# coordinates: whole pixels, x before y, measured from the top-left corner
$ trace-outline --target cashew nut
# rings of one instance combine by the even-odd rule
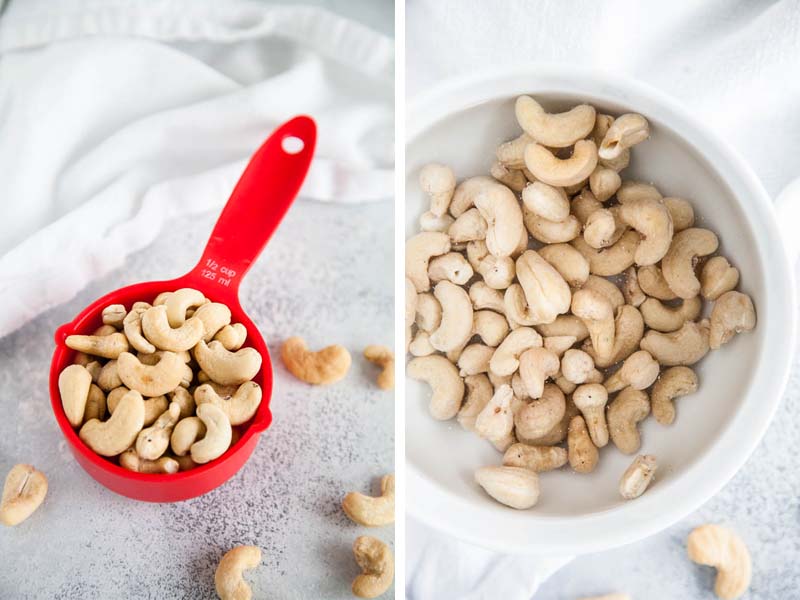
[[[142,364],[137,357],[125,351],[117,358],[117,372],[123,384],[131,390],[139,391],[144,396],[153,397],[162,395],[172,391],[180,385],[183,378],[185,364],[177,354],[170,352],[164,352],[158,362],[153,366]]]
[[[582,415],[592,441],[597,448],[607,446],[609,435],[606,419],[606,405],[608,401],[608,392],[603,385],[596,383],[588,383],[577,387],[573,393],[572,398],[575,405]]]
[[[168,407],[168,402],[164,394],[159,396],[150,398],[144,398],[145,414],[144,425],[149,427]],[[110,391],[107,397],[107,409],[110,414],[113,414],[119,402],[129,390],[126,386],[121,386]]]
[[[628,230],[613,245],[600,249],[593,248],[581,237],[574,238],[570,243],[588,260],[590,267],[590,272],[595,275],[606,276],[618,275],[635,263],[636,250],[641,240],[640,236],[636,231]]]
[[[197,308],[208,301],[200,291],[190,288],[183,288],[173,292],[167,296],[164,302],[169,326],[172,328],[179,328],[187,320],[187,311],[193,308]]]
[[[370,527],[384,526],[393,523],[395,518],[394,512],[395,506],[395,481],[394,474],[384,476],[381,480],[381,495],[377,497],[368,496],[358,492],[349,492],[342,501],[342,508],[349,518],[356,523]]]
[[[731,266],[726,258],[721,256],[716,256],[709,259],[703,267],[700,278],[701,284],[701,293],[703,297],[709,300],[715,300],[725,293],[734,289],[738,283],[739,279],[739,270]]]
[[[580,235],[581,227],[581,223],[574,215],[570,215],[564,220],[559,222],[546,219],[529,210],[527,207],[523,207],[523,221],[526,228],[534,239],[545,244],[552,244],[569,242]]]
[[[637,231],[643,237],[635,251],[635,261],[638,266],[654,265],[665,256],[670,248],[673,237],[673,224],[671,216],[665,205],[658,200],[651,198],[640,198],[622,204],[619,212],[621,220]]]
[[[65,368],[59,375],[58,384],[63,408],[67,419],[73,427],[79,427],[83,421],[87,401],[92,380],[90,372],[84,367],[76,363]]]
[[[674,421],[676,413],[674,403],[674,398],[694,393],[698,388],[698,378],[693,370],[685,366],[676,366],[666,370],[656,382],[651,393],[651,400],[652,410],[657,422],[663,425],[671,425]]]
[[[616,242],[622,234],[621,230],[617,236],[618,229],[614,213],[608,209],[602,208],[591,213],[585,222],[583,236],[586,243],[593,248],[598,249],[604,248],[609,246]]]
[[[491,347],[497,347],[507,335],[509,330],[509,326],[507,320],[501,315],[495,312],[488,310],[481,310],[473,312],[473,332],[480,337],[484,344]]]
[[[694,297],[700,293],[701,285],[695,274],[695,267],[697,258],[711,254],[718,249],[718,238],[711,230],[697,228],[690,228],[675,234],[669,249],[662,262],[662,273],[670,289],[678,296],[685,299]]]
[[[97,376],[96,381],[97,385],[104,391],[107,392],[122,385],[122,382],[119,376],[117,360],[109,360],[106,364],[102,366]],[[153,356],[151,355],[142,355],[145,356]]]
[[[576,384],[581,384],[587,381],[589,377],[595,369],[594,361],[590,355],[582,350],[570,349],[565,352],[560,365],[562,375],[569,381]]]
[[[538,254],[558,271],[558,272],[571,288],[580,287],[586,282],[589,277],[589,264],[587,259],[578,251],[572,246],[566,243],[560,243],[547,245],[538,250]]]
[[[567,463],[567,451],[563,448],[555,446],[533,446],[521,443],[515,443],[508,448],[505,453],[503,459],[503,465],[506,466],[525,468],[535,472],[545,472],[557,469]]]
[[[608,160],[618,158],[623,151],[649,138],[649,125],[647,121],[642,115],[634,113],[627,113],[616,118],[608,129],[598,151],[599,156]]]
[[[537,503],[539,496],[539,479],[537,473],[527,468],[504,466],[492,466],[477,469],[475,473],[475,480],[492,498],[505,505],[519,510],[531,508]]]
[[[477,208],[471,208],[459,216],[447,229],[446,232],[449,236],[452,244],[462,243],[477,240],[484,240],[486,237],[488,226],[487,222],[481,215]]]
[[[229,352],[219,341],[212,341],[208,344],[202,340],[194,348],[194,356],[199,366],[213,381],[225,385],[237,385],[253,379],[260,369],[262,360],[261,355],[253,348],[243,348],[235,352]],[[312,383],[309,379],[321,379],[321,383],[337,381],[345,375],[350,363],[349,353],[344,360],[341,350],[331,351],[327,348],[318,353],[308,352],[302,339],[297,337],[286,340],[281,348],[281,355],[285,364],[292,374],[305,381]],[[302,373],[305,377],[297,373]]]
[[[491,441],[500,440],[510,435],[515,425],[515,417],[511,407],[511,402],[513,398],[513,393],[510,385],[501,385],[478,415],[475,422],[475,431],[479,436]]]
[[[676,233],[692,227],[695,220],[694,211],[690,203],[685,199],[673,197],[663,198],[663,202],[669,212],[673,222],[673,228]]]
[[[405,265],[406,276],[414,285],[418,292],[424,292],[430,289],[430,280],[428,274],[429,261],[433,257],[445,254],[450,251],[451,244],[449,236],[445,233],[431,232],[422,232],[412,237],[406,242]]]
[[[582,341],[588,337],[589,333],[582,320],[575,316],[570,314],[560,315],[551,323],[537,325],[536,328],[544,337],[563,336],[574,336],[578,342]]]
[[[585,224],[591,214],[598,210],[602,209],[603,205],[588,188],[584,188],[571,200],[571,213],[577,218],[581,225]]]
[[[456,180],[453,171],[448,167],[440,164],[432,163],[422,168],[419,175],[419,180],[421,188],[430,197],[430,212],[439,217],[443,216],[447,211],[454,193],[456,184]]]
[[[660,371],[660,366],[646,350],[640,350],[630,355],[624,362],[621,368],[607,378],[604,385],[610,394],[629,386],[637,390],[642,390],[647,388],[654,383],[658,376]]]
[[[435,330],[440,326],[442,314],[442,306],[433,294],[425,292],[417,295],[415,323],[419,330],[430,333]]]
[[[192,459],[195,463],[204,464],[221,456],[231,446],[232,433],[230,421],[223,411],[218,407],[210,403],[197,405],[197,417],[201,419],[206,429],[205,435],[191,446],[190,451]]]
[[[490,169],[490,175],[503,184],[515,192],[521,192],[529,183],[524,173],[520,170],[514,169],[510,169],[505,165],[499,162],[494,162]]]
[[[123,319],[123,326],[124,334],[131,346],[139,352],[143,354],[151,354],[156,351],[156,347],[144,337],[142,329],[142,316],[151,306],[146,303],[136,303]]]
[[[479,374],[465,377],[462,381],[466,387],[466,394],[464,404],[458,412],[457,419],[460,425],[465,429],[469,431],[474,431],[476,418],[485,407],[493,395],[493,389],[488,377],[484,374]]]
[[[362,572],[355,579],[352,584],[352,593],[359,598],[375,598],[386,592],[391,585],[394,577],[394,558],[388,546],[378,539],[367,536],[360,536],[354,541],[353,548],[354,557]]]
[[[170,446],[175,455],[179,456],[184,456],[188,454],[192,445],[206,434],[205,424],[196,416],[190,416],[180,419],[174,427],[170,439]]]
[[[699,297],[682,300],[680,306],[670,307],[666,306],[656,298],[649,298],[640,305],[640,310],[645,323],[649,328],[663,332],[670,332],[680,329],[686,321],[692,321],[699,317],[702,309],[702,302]]]
[[[566,112],[560,113],[547,113],[538,102],[529,96],[521,96],[516,99],[515,109],[516,118],[524,131],[535,141],[545,146],[556,148],[568,147],[585,138],[592,130],[595,124],[595,117],[596,113],[594,107],[584,104],[576,106]]]
[[[651,455],[638,455],[622,475],[619,485],[619,490],[622,497],[629,500],[640,497],[648,487],[653,479],[657,466],[656,456]]]
[[[576,184],[588,178],[597,166],[598,156],[597,148],[593,141],[581,139],[575,143],[571,157],[566,159],[560,159],[544,146],[537,143],[532,143],[526,146],[524,153],[525,164],[529,171],[539,180],[553,186],[563,187]]]
[[[560,358],[576,343],[577,339],[575,336],[552,336],[544,338],[543,343],[544,348],[553,352]]]
[[[614,344],[610,357],[599,357],[590,343],[583,349],[593,357],[596,367],[605,368],[615,364],[625,359],[637,350],[644,334],[644,321],[638,309],[630,305],[623,305],[618,311],[614,322],[615,330]]]
[[[80,429],[79,436],[95,453],[105,456],[115,456],[122,453],[133,444],[137,436],[144,426],[145,412],[144,401],[141,394],[135,390],[129,390],[121,399],[109,419],[104,422],[94,419],[87,421]]]
[[[226,326],[230,324],[231,320],[231,311],[226,305],[214,302],[207,302],[196,309],[192,316],[202,322],[204,332],[202,338],[205,342],[209,342]]]
[[[97,385],[92,384],[89,389],[83,417],[84,422],[93,419],[105,420],[107,410],[106,397],[102,390]]]
[[[631,266],[625,271],[625,279],[623,287],[623,292],[626,303],[639,308],[645,301],[647,297],[639,285],[637,271],[635,267]]]
[[[144,459],[139,456],[134,448],[130,448],[119,455],[119,463],[121,467],[134,472],[145,473],[174,474],[180,470],[180,465],[178,461],[173,458],[165,456],[152,460]]]
[[[464,393],[464,382],[455,366],[446,358],[440,355],[431,355],[413,359],[407,365],[407,375],[415,379],[425,381],[431,387],[432,393],[429,406],[430,413],[436,420],[449,420],[458,413]]]
[[[192,348],[204,337],[204,324],[199,318],[195,317],[184,319],[183,323],[177,328],[172,328],[168,320],[167,310],[168,304],[148,308],[141,317],[142,330],[146,338],[159,349],[175,352],[180,352]]]
[[[430,280],[435,283],[444,280],[460,285],[466,284],[473,277],[473,269],[461,253],[451,252],[434,258],[429,261],[428,274]]]
[[[0,523],[9,526],[16,526],[33,514],[43,502],[48,490],[48,482],[46,476],[29,464],[17,464],[10,471],[6,477],[0,502]]]
[[[526,132],[514,139],[499,145],[496,151],[496,158],[509,168],[516,169],[520,169],[524,168],[524,150],[527,145],[534,141]]]
[[[496,349],[490,361],[490,371],[495,374],[501,376],[506,375],[511,376],[519,367],[519,358],[522,353],[530,348],[537,347],[541,347],[543,343],[541,335],[535,330],[529,327],[520,327],[510,333]]]
[[[559,358],[555,353],[543,347],[533,347],[523,352],[519,358],[519,373],[529,396],[535,399],[542,396],[545,381],[559,371]]]
[[[471,301],[466,291],[461,287],[445,280],[438,283],[434,289],[434,295],[442,307],[442,316],[440,325],[430,336],[431,345],[438,350],[446,352],[459,347],[466,343],[472,335],[472,328],[473,310]]]
[[[261,561],[261,550],[255,546],[237,546],[226,553],[220,561],[215,572],[215,589],[221,600],[251,600],[253,591],[243,577],[243,571],[257,567]]]
[[[488,309],[501,314],[505,314],[505,307],[503,295],[498,290],[490,288],[485,282],[478,281],[470,286],[469,291],[469,295],[474,310]]]
[[[220,342],[228,351],[235,351],[241,348],[245,341],[247,336],[247,331],[244,325],[240,323],[235,323],[230,325],[226,325],[216,333],[213,339]]]
[[[572,311],[574,315],[581,319],[589,332],[592,344],[597,357],[601,360],[612,355],[615,337],[615,324],[613,307],[610,301],[603,295],[595,290],[587,289],[581,289],[574,294],[572,300]]]
[[[180,405],[172,401],[167,409],[156,420],[153,425],[143,430],[138,434],[135,445],[136,453],[140,458],[147,460],[155,460],[162,456],[169,446],[170,436],[174,427],[180,416]]]
[[[596,468],[599,458],[599,454],[598,450],[593,443],[584,420],[582,416],[574,416],[569,423],[567,439],[568,449],[568,457],[570,465],[575,472],[580,473],[590,473]]]
[[[457,218],[474,205],[475,197],[478,193],[488,186],[499,184],[492,178],[487,176],[477,176],[468,179],[459,184],[454,193],[449,209],[450,214],[454,217]]]
[[[570,202],[563,188],[555,187],[551,186],[539,181],[537,181],[527,186],[522,192],[522,200],[525,206],[533,213],[549,221],[560,222],[568,218],[570,214]]]
[[[414,323],[416,315],[417,300],[418,300],[415,285],[407,278],[405,278],[405,306],[404,311],[406,336],[405,337],[406,347],[408,347],[411,340],[412,332],[412,327]]]
[[[517,435],[520,440],[527,443],[533,443],[550,432],[562,419],[566,410],[565,396],[558,386],[551,384],[545,384],[541,398],[533,400],[520,408],[513,417]]]
[[[104,324],[113,326],[117,330],[122,329],[124,318],[128,314],[123,304],[113,304],[105,307],[102,312],[102,320]]]
[[[622,182],[620,176],[615,170],[598,165],[589,177],[589,183],[591,191],[599,202],[605,202],[613,196],[621,186]]]
[[[665,301],[673,300],[679,298],[670,287],[663,275],[662,271],[658,266],[652,265],[639,268],[637,272],[637,279],[642,292],[648,296],[656,298]]]
[[[486,187],[476,194],[474,201],[476,207],[487,224],[487,229],[485,241],[490,253],[499,257],[510,256],[514,251],[524,231],[524,227],[521,208],[515,195],[510,189],[502,185],[491,185]]]
[[[626,387],[609,405],[607,413],[607,420],[610,438],[618,449],[625,454],[632,454],[638,451],[641,445],[640,436],[637,425],[641,421],[646,418],[650,411],[650,405],[647,394],[641,390],[637,390],[632,387]]]
[[[438,351],[430,344],[429,335],[427,332],[420,330],[408,346],[408,352],[413,356],[419,357],[431,355]]]
[[[473,375],[488,372],[490,359],[494,353],[495,349],[485,345],[476,343],[466,346],[460,355],[457,361],[457,365],[459,368],[459,374],[463,377],[469,375]]]
[[[504,296],[505,314],[521,325],[530,325],[553,322],[559,314],[566,313],[570,308],[571,293],[568,285],[559,272],[535,251],[527,250],[516,260],[516,270],[519,283],[509,287]]]
[[[710,349],[717,349],[731,340],[733,336],[739,333],[752,330],[756,323],[756,315],[752,301],[748,295],[735,291],[728,291],[720,296],[715,302],[710,315],[710,326],[709,345]]]
[[[382,369],[377,378],[377,384],[380,389],[389,390],[394,388],[394,354],[388,347],[380,345],[370,345],[365,348],[363,353],[366,360],[377,365]]]
[[[594,290],[604,296],[610,303],[615,312],[621,308],[625,303],[624,295],[613,281],[594,275],[590,275],[582,287],[585,290]]]
[[[732,530],[722,526],[713,524],[707,524],[695,528],[689,535],[687,541],[687,552],[690,559],[695,563],[714,567],[717,571],[714,591],[717,596],[725,600],[733,600],[743,595],[747,590],[750,584],[752,571],[751,558],[747,547],[740,537]]]
[[[662,333],[652,330],[648,331],[639,343],[641,348],[647,351],[663,366],[691,365],[697,362],[705,356],[709,350],[709,328],[704,324],[687,321],[679,330],[669,333]]]
[[[77,351],[94,356],[111,359],[116,359],[122,353],[128,351],[128,339],[124,333],[113,333],[109,335],[71,335],[66,338],[65,342],[66,346]]]

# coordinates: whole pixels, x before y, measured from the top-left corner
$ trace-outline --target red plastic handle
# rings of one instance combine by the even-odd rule
[[[274,233],[297,194],[306,176],[314,151],[316,140],[316,124],[308,116],[298,116],[280,126],[254,154],[234,189],[213,230],[198,264],[186,275],[186,279],[195,280],[203,287],[220,286],[225,294],[235,295],[242,279]]]

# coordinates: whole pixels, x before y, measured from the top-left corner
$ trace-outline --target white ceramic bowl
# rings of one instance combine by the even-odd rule
[[[651,125],[651,139],[635,147],[631,164],[622,177],[652,182],[665,194],[691,199],[700,225],[713,229],[721,239],[720,251],[741,271],[740,289],[753,297],[759,324],[753,332],[740,336],[696,365],[701,385],[698,393],[678,401],[678,417],[671,427],[660,426],[652,417],[642,424],[642,452],[658,456],[657,482],[638,500],[624,502],[618,494],[618,478],[632,460],[610,445],[602,450],[598,467],[591,475],[579,475],[567,469],[541,475],[541,498],[536,507],[521,512],[493,502],[472,479],[476,467],[501,463],[501,454],[453,421],[437,422],[427,414],[428,386],[407,378],[406,439],[408,512],[411,516],[459,538],[499,551],[568,554],[595,551],[635,541],[669,526],[705,502],[735,474],[759,442],[781,398],[791,362],[795,326],[792,275],[770,201],[757,178],[731,148],[706,129],[689,112],[659,92],[638,82],[560,67],[556,70],[540,68],[475,77],[450,84],[420,98],[410,106],[407,123],[406,174],[406,236],[418,232],[417,219],[428,207],[416,180],[421,166],[434,160],[451,166],[459,178],[488,173],[497,145],[520,134],[512,106],[519,94],[532,94],[550,111],[564,110],[580,102],[590,102],[601,112],[615,114],[633,111],[646,115]]]

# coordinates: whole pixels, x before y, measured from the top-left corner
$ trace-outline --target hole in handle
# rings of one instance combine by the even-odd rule
[[[304,144],[303,140],[297,137],[293,136],[287,136],[282,139],[281,144],[283,151],[290,155],[294,155],[300,153],[304,148]]]

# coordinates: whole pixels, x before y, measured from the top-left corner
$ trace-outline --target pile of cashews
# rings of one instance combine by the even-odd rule
[[[231,323],[231,311],[226,305],[209,301],[199,290],[184,288],[158,295],[152,303],[135,302],[128,311],[121,303],[105,307],[102,312],[103,325],[90,335],[70,335],[64,343],[78,352],[74,362],[60,373],[58,384],[65,415],[74,428],[79,428],[79,438],[98,455],[116,459],[122,468],[141,473],[174,473],[191,469],[220,457],[238,437],[237,427],[252,419],[261,402],[262,390],[253,379],[261,367],[262,357],[254,348],[242,347],[248,334],[241,323]]]
[[[750,297],[736,290],[740,274],[718,250],[719,240],[711,230],[694,226],[694,210],[688,200],[665,196],[652,184],[623,180],[620,174],[629,164],[632,148],[649,137],[649,123],[641,114],[604,115],[585,103],[562,113],[548,113],[535,99],[522,95],[514,105],[522,135],[499,146],[489,176],[474,176],[458,183],[451,168],[429,163],[420,172],[419,183],[430,199],[430,209],[419,218],[421,232],[406,241],[405,319],[409,377],[427,382],[432,389],[429,410],[434,419],[453,419],[503,452],[503,466],[485,466],[476,470],[475,479],[496,501],[521,510],[535,506],[539,497],[539,474],[568,464],[578,473],[590,473],[598,465],[599,451],[611,441],[622,454],[635,455],[642,445],[637,425],[651,413],[662,426],[674,423],[674,398],[695,392],[699,381],[691,366],[741,332],[754,329],[757,317]],[[619,493],[627,500],[642,495],[656,471],[655,456],[638,456],[622,476]],[[704,319],[704,300],[714,304]]]

